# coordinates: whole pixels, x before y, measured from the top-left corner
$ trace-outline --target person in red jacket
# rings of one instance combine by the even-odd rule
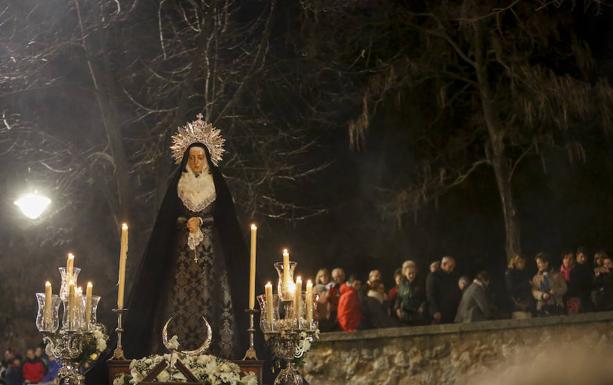
[[[338,309],[337,313],[338,321],[341,330],[348,332],[354,331],[358,329],[362,320],[362,314],[361,310],[358,290],[352,286],[352,282],[348,282],[341,285],[339,290],[340,292],[340,296],[338,304]]]
[[[45,374],[46,370],[45,365],[41,359],[36,357],[34,349],[28,349],[26,353],[26,360],[23,365],[22,368],[24,382],[27,384],[38,384],[43,378]]]

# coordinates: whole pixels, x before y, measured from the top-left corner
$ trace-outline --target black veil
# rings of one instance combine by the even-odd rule
[[[162,335],[152,335],[161,329],[159,323],[167,321],[159,318],[166,299],[171,288],[176,256],[172,249],[176,244],[176,238],[178,233],[176,229],[181,203],[178,196],[177,185],[180,177],[186,167],[189,151],[193,147],[200,147],[204,149],[216,190],[216,199],[214,211],[214,221],[218,230],[229,280],[236,328],[235,332],[239,337],[238,351],[244,351],[248,343],[243,329],[247,327],[247,319],[246,315],[248,287],[248,253],[236,214],[232,197],[224,178],[219,169],[212,163],[210,154],[206,146],[196,143],[187,149],[179,166],[171,176],[170,183],[161,206],[146,249],[135,275],[127,303],[128,311],[125,318],[126,333],[123,345],[127,358],[140,358],[157,352],[151,350],[151,341],[160,340]]]

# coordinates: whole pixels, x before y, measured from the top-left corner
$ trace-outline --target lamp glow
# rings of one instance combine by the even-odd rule
[[[20,197],[14,203],[20,210],[25,216],[31,219],[38,219],[46,210],[51,203],[51,199],[43,195],[41,195],[36,192],[24,194]]]

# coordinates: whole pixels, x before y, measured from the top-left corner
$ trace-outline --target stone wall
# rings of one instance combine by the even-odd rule
[[[555,343],[572,342],[572,347],[584,343],[590,346],[607,345],[613,341],[613,311],[572,316],[565,316],[524,320],[502,320],[463,324],[438,325],[370,330],[351,333],[322,333],[320,339],[307,355],[304,365],[305,376],[310,385],[348,384],[355,385],[417,385],[466,384],[501,363],[516,359],[523,351],[536,352]]]

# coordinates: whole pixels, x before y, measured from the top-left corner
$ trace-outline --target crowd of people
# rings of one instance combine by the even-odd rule
[[[0,383],[7,385],[44,384],[53,384],[57,376],[59,368],[59,364],[54,360],[49,359],[41,346],[36,348],[30,348],[26,350],[25,358],[15,352],[10,348],[5,351],[1,364],[0,371]]]
[[[394,286],[386,290],[381,272],[377,270],[371,270],[365,282],[354,276],[347,278],[344,270],[338,266],[330,272],[325,268],[319,270],[316,276],[314,290],[318,296],[317,309],[320,331],[353,331],[361,329],[393,327],[397,326],[471,322],[501,318],[520,319],[597,311],[613,310],[613,259],[603,252],[597,252],[591,263],[584,249],[565,251],[562,255],[560,267],[554,268],[553,262],[547,254],[541,252],[535,256],[536,274],[531,274],[527,268],[528,262],[523,256],[515,256],[510,259],[505,274],[506,301],[494,301],[491,288],[492,279],[488,271],[481,271],[473,277],[459,276],[456,272],[456,260],[449,255],[431,263],[426,274],[421,271],[415,261],[407,259],[394,274]]]

